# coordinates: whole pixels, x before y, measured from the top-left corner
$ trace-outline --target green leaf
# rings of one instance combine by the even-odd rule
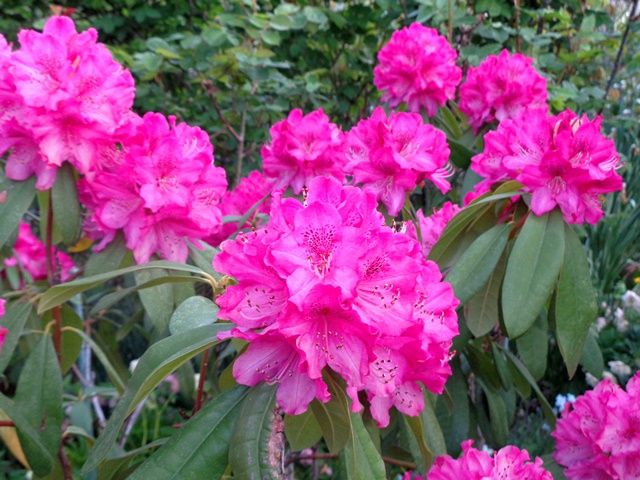
[[[38,429],[32,426],[32,415],[25,416],[18,407],[15,402],[0,393],[0,408],[14,423],[18,432],[22,449],[28,458],[29,464],[35,474],[39,476],[45,476],[50,472],[54,464],[54,460],[57,456],[52,455],[48,448],[43,442]]]
[[[504,400],[498,391],[487,385],[482,380],[477,379],[478,383],[482,388],[485,394],[487,403],[489,410],[489,415],[491,422],[491,430],[496,444],[501,445],[505,445],[509,432],[509,427],[507,419],[507,408]]]
[[[229,462],[235,477],[250,480],[276,479],[283,478],[282,463],[281,455],[284,450],[284,439],[282,435],[282,427],[278,425],[283,420],[275,405],[276,385],[268,385],[263,383],[251,389],[244,401],[230,441]]]
[[[207,298],[202,296],[193,296],[183,301],[173,313],[170,320],[169,329],[172,334],[206,325],[212,324],[216,322],[219,309],[217,305]]]
[[[173,289],[171,285],[166,283],[162,283],[151,287],[142,289],[138,291],[138,295],[143,305],[149,321],[153,327],[153,333],[158,336],[164,335],[168,326],[174,307]],[[134,276],[138,286],[146,284],[150,282],[160,280],[168,275],[168,271],[157,270],[143,270],[135,272]]]
[[[122,397],[115,408],[104,429],[90,453],[82,470],[84,475],[96,468],[101,461],[108,456],[115,443],[120,429],[126,418],[145,397],[168,375],[199,353],[218,343],[217,334],[231,327],[227,324],[214,324],[173,335],[154,344],[142,355]]]
[[[499,298],[506,265],[506,255],[502,255],[483,288],[467,302],[465,312],[465,320],[468,327],[475,337],[480,337],[490,332],[499,320]]]
[[[51,338],[48,334],[44,334],[29,355],[24,365],[17,384],[14,400],[17,409],[21,415],[28,419],[32,428],[38,431],[43,444],[52,457],[56,458],[61,443],[63,414],[62,403],[63,388],[61,372]],[[25,454],[30,464],[36,455],[40,455],[40,448],[31,449],[22,432],[18,428],[18,435],[24,447]]]
[[[108,480],[124,478],[129,478],[129,475],[124,476],[122,474],[130,469],[132,464],[137,456],[149,453],[149,451],[158,448],[167,442],[167,438],[161,438],[138,448],[128,451],[123,451],[111,456],[100,465],[97,474],[98,480]]]
[[[87,262],[84,270],[85,278],[109,272],[117,269],[121,266],[127,252],[124,239],[122,234],[118,234],[102,251],[92,253]]]
[[[223,393],[206,403],[203,409],[176,431],[163,446],[143,463],[129,478],[133,480],[144,480],[148,479],[161,480],[218,479],[222,477],[227,467],[230,445],[234,445],[230,439],[240,411],[240,406],[247,394],[246,387],[238,387]],[[258,430],[248,432],[255,436]]]
[[[219,249],[212,247],[207,244],[201,244],[199,248],[189,244],[189,258],[196,266],[213,277],[217,279],[221,278],[221,275],[213,269],[212,263],[215,256],[219,253]]]
[[[583,348],[587,339],[589,328],[597,316],[596,292],[592,284],[586,252],[580,240],[572,227],[566,225],[565,234],[566,245],[563,264],[558,282],[555,300],[555,316],[556,336],[559,348],[562,355],[570,378],[574,375],[582,354]]]
[[[40,314],[48,310],[65,302],[77,294],[95,287],[112,279],[127,274],[146,270],[163,269],[192,273],[205,278],[211,277],[200,269],[191,265],[175,263],[166,261],[154,261],[148,263],[129,267],[111,271],[88,277],[79,278],[70,282],[54,286],[39,296],[38,313]]]
[[[536,381],[541,379],[544,375],[547,367],[548,343],[548,325],[545,314],[540,314],[531,328],[515,341],[519,357],[527,368]]]
[[[461,442],[470,437],[470,414],[468,394],[469,389],[464,375],[461,370],[459,364],[459,360],[452,360],[453,375],[449,377],[446,386],[446,394],[438,397],[436,408],[436,412],[438,420],[443,432],[447,447],[447,451],[452,453],[460,448]],[[447,405],[448,401],[451,405]]]
[[[475,374],[480,378],[486,382],[486,384],[495,390],[501,388],[500,378],[496,368],[490,356],[474,344],[470,343],[467,347],[465,353],[468,358],[470,366]]]
[[[5,315],[0,318],[0,324],[9,330],[5,338],[4,344],[0,350],[0,373],[4,372],[10,361],[14,351],[23,332],[25,326],[30,316],[33,312],[31,303],[16,301],[7,304]]]
[[[348,480],[386,480],[386,475],[384,463],[371,438],[359,414],[350,413],[350,434],[343,452],[343,460]]]
[[[0,183],[0,193],[7,191],[7,196],[4,202],[0,202],[0,247],[2,247],[17,229],[20,221],[27,210],[33,201],[36,191],[34,187],[35,183],[34,177],[25,181],[15,182],[6,179]]]
[[[453,287],[457,298],[464,304],[477,293],[478,293],[487,282],[500,259],[508,240],[509,228],[507,224],[500,224],[488,230],[477,238],[462,255],[452,268],[446,279]]]
[[[314,446],[322,437],[322,431],[315,416],[311,410],[308,410],[303,413],[295,416],[290,415],[286,415],[284,420],[285,428],[285,435],[293,451],[299,451]]]
[[[601,378],[604,370],[604,362],[603,355],[598,343],[596,334],[590,331],[587,337],[581,357],[580,363],[585,371],[590,373],[597,378]]]
[[[341,385],[330,375],[326,375],[325,380],[329,388],[332,397],[330,401],[325,404],[315,400],[311,403],[311,407],[321,429],[328,448],[331,453],[338,453],[343,449],[347,442],[351,433],[350,416],[348,401]]]
[[[61,356],[61,369],[63,374],[67,372],[75,362],[80,354],[82,346],[82,338],[71,331],[63,330],[62,333]],[[71,327],[80,330],[83,328],[83,322],[70,305],[64,305],[61,312],[62,318],[62,323],[63,327]]]
[[[515,338],[525,333],[533,324],[544,307],[552,292],[557,281],[562,264],[564,252],[564,222],[559,211],[556,210],[540,217],[530,213],[516,240],[508,260],[502,290],[502,308],[505,327],[510,337]]]
[[[82,219],[81,208],[79,202],[73,168],[70,164],[65,163],[57,170],[56,179],[51,191],[54,222],[60,232],[63,242],[68,245],[73,245],[78,239],[80,235]]]

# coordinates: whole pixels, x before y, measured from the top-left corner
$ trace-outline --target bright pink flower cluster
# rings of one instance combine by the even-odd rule
[[[9,332],[9,330],[3,326],[0,325],[0,349],[2,348],[5,342],[6,337]],[[2,298],[0,298],[0,319],[5,315],[6,311],[6,300]]]
[[[35,281],[46,280],[48,271],[47,264],[46,246],[38,237],[34,235],[29,224],[24,222],[20,222],[17,239],[13,248],[13,256],[9,257],[4,260],[5,266],[10,267],[17,267],[27,274]],[[53,260],[58,264],[53,266],[59,273],[61,282],[67,281],[72,278],[75,267],[73,260],[65,252],[59,251],[53,247]]]
[[[46,22],[42,33],[32,30],[23,30],[19,34],[20,49],[13,52],[0,35],[0,155],[9,150],[6,172],[7,177],[16,180],[24,180],[35,174],[37,178],[36,187],[41,190],[49,189],[54,182],[57,168],[66,160],[82,173],[88,173],[93,167],[99,150],[111,141],[111,137],[127,118],[134,100],[134,83],[131,74],[115,61],[106,47],[97,42],[97,32],[92,28],[78,34],[72,21],[69,17],[54,16]]]
[[[567,404],[553,434],[556,441],[556,450],[553,458],[561,465],[566,467],[565,474],[570,480],[607,480],[640,479],[640,372],[627,383],[626,391],[608,380],[602,381],[592,390],[579,397],[573,404]]]
[[[542,459],[536,457],[532,462],[528,452],[511,445],[506,446],[497,451],[492,457],[489,453],[473,448],[473,440],[467,440],[462,443],[462,453],[458,459],[454,459],[448,455],[437,457],[425,480],[549,480],[553,480],[553,476],[544,468]],[[408,476],[406,480],[412,478]]]
[[[389,408],[394,406],[405,414],[417,415],[425,404],[419,381],[431,391],[441,393],[451,370],[448,364],[452,340],[458,331],[455,309],[458,303],[449,284],[443,282],[437,265],[425,260],[417,241],[384,225],[384,219],[376,209],[375,195],[356,187],[344,186],[328,176],[311,180],[305,204],[294,198],[283,198],[278,192],[272,198],[269,226],[222,243],[222,251],[214,260],[215,270],[234,277],[238,283],[228,288],[218,300],[220,316],[237,324],[230,336],[247,340],[250,346],[235,362],[233,372],[238,383],[252,385],[263,382],[278,383],[277,401],[287,414],[303,413],[314,397],[325,403],[330,396],[323,380],[323,369],[327,366],[345,380],[354,412],[362,408],[357,392],[365,390],[373,416],[382,427],[389,423]]]
[[[363,185],[365,189],[373,191],[384,204],[391,215],[397,215],[404,204],[407,193],[413,191],[417,185],[427,179],[431,181],[444,193],[450,189],[450,183],[445,179],[451,174],[446,166],[449,158],[450,150],[443,132],[424,122],[418,113],[392,113],[388,118],[383,108],[377,107],[369,118],[361,120],[347,135],[345,155],[347,159],[346,171],[353,175],[355,182]]]
[[[290,186],[295,194],[299,194],[312,178],[319,175],[331,176],[341,181],[344,179],[343,167],[344,163],[343,145],[344,135],[338,126],[332,123],[321,108],[306,115],[299,109],[293,109],[286,118],[273,125],[270,130],[271,142],[262,147],[261,152],[263,163],[263,169],[266,176],[276,179],[275,187],[279,189],[285,189]]]
[[[468,117],[471,125],[477,133],[483,124],[517,117],[523,112],[534,109],[547,110],[547,88],[546,81],[535,69],[531,58],[518,53],[510,54],[507,50],[503,50],[499,55],[489,55],[476,67],[470,67],[465,81],[460,88],[460,108]]]
[[[383,100],[389,102],[393,108],[403,102],[407,104],[410,110],[416,112],[424,109],[428,116],[433,116],[440,107],[455,96],[456,87],[461,79],[461,69],[456,65],[457,53],[447,40],[434,29],[425,27],[418,22],[394,32],[389,41],[378,53],[378,63],[374,70],[374,85],[383,92]]]
[[[227,187],[224,169],[213,166],[213,148],[207,134],[199,128],[176,122],[174,117],[167,118],[157,113],[148,113],[141,117],[132,117],[125,136],[120,144],[104,150],[99,172],[86,178],[81,184],[81,198],[92,214],[90,222],[96,236],[104,236],[103,244],[109,243],[119,230],[123,231],[127,246],[132,250],[137,263],[144,263],[155,253],[168,260],[185,262],[188,254],[187,239],[195,242],[216,233],[221,226],[221,212],[218,205]]]
[[[237,222],[231,221],[225,223],[217,234],[206,239],[209,244],[216,246],[240,229],[250,227],[257,214],[268,214],[270,206],[270,194],[273,188],[274,183],[274,179],[268,178],[262,173],[256,170],[250,173],[247,177],[243,177],[235,188],[226,192],[223,197],[220,203],[220,209],[223,217],[241,217],[247,214],[251,208],[259,202],[262,201],[244,225],[240,227]]]
[[[621,190],[623,185],[621,176],[616,171],[620,164],[620,159],[613,142],[601,134],[601,116],[591,120],[585,115],[580,117],[568,110],[556,116],[548,115],[544,110],[529,111],[514,119],[509,119],[500,123],[497,130],[487,133],[484,138],[485,150],[472,158],[472,169],[492,183],[513,178],[523,184],[525,191],[531,193],[531,208],[536,215],[542,215],[559,206],[567,223],[597,223],[603,214],[600,198],[601,194]]]
[[[458,206],[449,201],[444,203],[440,209],[434,211],[431,216],[425,217],[421,209],[417,213],[418,226],[420,230],[423,252],[424,256],[428,256],[430,251],[439,239],[450,220],[462,209]]]

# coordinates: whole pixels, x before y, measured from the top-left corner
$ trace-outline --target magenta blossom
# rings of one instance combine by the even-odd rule
[[[571,480],[595,480],[606,479],[619,480],[640,478],[640,411],[637,407],[640,403],[640,372],[627,383],[626,391],[608,380],[603,380],[592,390],[579,397],[571,404],[567,404],[561,418],[557,423],[556,429],[552,434],[556,441],[555,460],[565,468],[565,476]]]
[[[519,53],[511,54],[506,50],[502,50],[499,55],[489,55],[476,67],[469,67],[466,79],[460,87],[460,108],[468,117],[473,128],[477,132],[483,124],[489,123],[495,120],[500,121],[517,117],[523,112],[535,109],[547,110],[547,89],[546,80],[534,68],[532,59]]]
[[[343,167],[344,163],[343,146],[344,135],[338,126],[330,122],[328,117],[321,108],[306,115],[299,109],[293,109],[287,118],[276,123],[270,128],[271,141],[262,147],[261,152],[265,176],[276,179],[275,188],[284,189],[289,187],[298,195],[314,176],[323,175],[333,176],[339,180],[344,180]]]
[[[389,423],[389,408],[394,406],[406,414],[417,415],[425,405],[421,384],[432,392],[441,393],[451,370],[448,364],[452,339],[458,333],[455,309],[458,303],[449,284],[443,282],[437,266],[425,260],[416,239],[385,226],[373,194],[352,186],[343,186],[331,177],[317,177],[310,182],[305,204],[294,198],[285,198],[278,192],[272,197],[269,225],[221,243],[221,252],[214,260],[215,270],[234,277],[238,284],[230,286],[218,300],[221,317],[232,321],[237,326],[229,335],[249,341],[249,349],[236,360],[234,375],[239,384],[253,385],[261,381],[279,384],[278,403],[288,415],[304,412],[313,398],[326,402],[329,397],[322,373],[328,368],[343,378],[355,412],[362,408],[358,392],[365,391],[372,415],[382,427]]]
[[[226,177],[223,169],[213,165],[213,148],[205,131],[155,113],[147,113],[141,118],[132,119],[131,134],[123,140],[119,147],[106,151],[100,171],[81,183],[81,198],[92,214],[88,226],[94,237],[103,237],[102,245],[108,243],[119,230],[123,231],[128,248],[132,249],[137,263],[145,263],[154,253],[171,261],[185,262],[188,253],[187,240],[195,242],[215,234],[221,227],[220,201],[226,190]]]
[[[0,350],[3,347],[5,340],[6,337],[9,332],[9,330],[3,326],[0,325]],[[0,320],[5,315],[6,311],[6,300],[2,298],[0,298]]]
[[[531,208],[536,215],[542,215],[558,207],[561,211],[566,222],[574,224],[587,223],[596,224],[603,215],[600,195],[622,189],[622,178],[616,171],[620,164],[620,159],[613,142],[601,134],[601,117],[591,120],[585,115],[580,117],[568,110],[556,116],[547,115],[545,111],[535,110],[524,113],[515,119],[501,122],[497,130],[485,134],[485,150],[472,158],[472,169],[491,183],[511,179],[518,180],[531,195]]]
[[[78,34],[72,19],[56,15],[46,22],[42,33],[25,29],[18,34],[20,48],[7,56],[6,50],[0,40],[0,78],[3,84],[0,88],[0,131],[2,138],[0,152],[10,151],[6,171],[9,178],[22,181],[35,173],[37,180],[36,187],[42,190],[50,188],[55,179],[55,171],[64,161],[68,161],[83,174],[94,169],[99,150],[111,141],[111,137],[125,121],[133,104],[134,84],[131,74],[113,59],[107,47],[97,42],[97,32],[92,28]]]
[[[377,107],[369,118],[360,121],[347,135],[346,157],[347,161],[346,170],[352,174],[356,183],[362,184],[365,189],[373,191],[384,204],[391,215],[397,215],[403,207],[407,193],[414,190],[417,185],[425,180],[430,180],[444,193],[450,189],[450,185],[446,178],[451,174],[447,167],[450,151],[444,133],[430,125],[424,123],[420,115],[413,113],[392,113],[388,118],[382,107]]]
[[[439,239],[450,220],[462,209],[451,202],[445,202],[440,209],[436,210],[430,216],[425,217],[421,209],[417,213],[417,218],[421,236],[423,252],[424,256],[428,256],[430,251]]]
[[[418,112],[423,108],[430,117],[436,114],[437,109],[455,96],[456,87],[461,79],[461,69],[456,65],[457,53],[447,40],[434,29],[425,27],[418,22],[394,32],[389,41],[378,53],[378,63],[374,70],[374,85],[383,92],[382,98],[394,108],[404,101],[411,111]]]

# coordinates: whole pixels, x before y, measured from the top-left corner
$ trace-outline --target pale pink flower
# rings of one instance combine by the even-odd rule
[[[450,151],[444,133],[423,121],[420,115],[413,113],[393,113],[388,117],[382,107],[377,107],[369,118],[362,120],[348,133],[346,144],[347,171],[353,175],[355,182],[363,185],[365,189],[373,191],[384,204],[391,215],[397,215],[402,208],[407,194],[414,190],[417,185],[425,180],[431,180],[443,194],[451,188],[446,178],[450,173],[447,167]]]
[[[577,479],[592,480],[606,479],[619,480],[640,478],[640,411],[638,407],[640,400],[640,374],[636,374],[627,384],[626,391],[609,380],[603,380],[592,390],[577,398],[575,402],[567,405],[553,433],[556,443],[554,458],[558,463],[566,468],[565,474],[569,480]]]
[[[289,187],[298,195],[309,183],[312,178],[319,175],[330,175],[342,181],[344,177],[343,168],[344,163],[343,146],[343,139],[344,135],[338,126],[332,123],[322,109],[318,109],[306,115],[299,109],[293,109],[286,118],[273,125],[270,130],[271,141],[262,147],[261,152],[265,176],[276,179],[275,188],[282,189]]]
[[[237,328],[229,335],[249,341],[249,349],[236,360],[234,375],[239,383],[250,385],[263,381],[279,384],[278,402],[287,414],[302,413],[314,397],[323,402],[329,400],[323,380],[323,371],[330,369],[344,379],[353,410],[362,410],[358,392],[366,391],[373,416],[382,427],[389,423],[389,408],[395,406],[408,415],[417,415],[424,406],[423,387],[440,394],[451,371],[448,364],[452,339],[457,333],[456,300],[450,285],[442,281],[437,265],[425,260],[416,239],[385,226],[383,217],[376,209],[375,195],[352,186],[342,186],[335,178],[317,177],[310,182],[305,203],[293,198],[283,198],[281,192],[274,192],[268,225],[221,243],[221,253],[214,258],[214,269],[237,280],[217,300],[221,317],[233,321]],[[250,359],[242,359],[251,352]]]
[[[461,78],[461,69],[456,65],[457,53],[447,40],[434,29],[425,27],[419,23],[414,23],[409,26],[396,31],[378,53],[378,63],[374,69],[374,85],[383,92],[382,99],[394,107],[403,102],[414,112],[424,109],[429,117],[434,116],[438,108],[454,97],[456,88]]]
[[[488,123],[517,117],[523,112],[534,109],[547,109],[547,90],[546,81],[535,69],[531,58],[519,53],[511,54],[506,50],[502,50],[499,55],[489,55],[476,67],[469,67],[466,79],[460,86],[460,108],[468,117],[471,125],[477,133],[481,126]]]
[[[104,236],[103,246],[111,240],[119,230],[123,231],[127,246],[132,249],[137,263],[144,263],[154,254],[173,261],[184,262],[188,254],[187,241],[197,242],[216,233],[221,228],[221,214],[219,203],[226,190],[226,177],[223,169],[213,165],[213,149],[208,136],[204,131],[156,113],[147,113],[140,119],[132,119],[133,126],[118,148],[120,153],[111,152],[96,174],[86,178],[80,185],[81,198],[92,214],[88,227],[94,237]]]
[[[558,207],[561,211],[566,222],[574,224],[587,223],[596,224],[603,215],[600,195],[622,189],[622,178],[616,171],[620,164],[620,159],[613,142],[601,134],[601,118],[589,119],[586,115],[579,117],[568,110],[554,117],[541,110],[529,111],[514,119],[501,122],[497,130],[485,134],[485,150],[472,158],[472,169],[492,183],[513,178],[523,184],[525,191],[531,193],[531,209],[537,215],[542,215]]]
[[[423,253],[426,257],[439,239],[450,220],[462,209],[460,207],[448,201],[443,204],[440,209],[434,210],[431,216],[425,217],[421,209],[417,213],[417,218],[421,236]]]

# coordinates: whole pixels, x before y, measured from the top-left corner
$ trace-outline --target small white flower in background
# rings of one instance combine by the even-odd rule
[[[599,381],[600,380],[590,373],[587,372],[585,376],[585,380],[588,385],[593,388],[598,384]]]
[[[493,449],[488,446],[489,445],[483,444],[481,450],[483,451],[489,454],[489,455],[493,455],[494,451]]]
[[[558,414],[564,411],[566,404],[575,402],[576,398],[573,394],[569,394],[565,395],[561,394],[558,394],[555,400],[555,405],[554,409],[556,412]],[[591,374],[586,374],[589,375]]]
[[[635,291],[629,290],[623,294],[621,298],[623,303],[624,307],[636,310],[636,311],[640,312],[640,296]]]
[[[139,362],[139,359],[135,359],[129,362],[129,369],[130,373],[133,373]]]
[[[622,361],[617,360],[615,361],[609,361],[608,364],[610,369],[612,373],[621,378],[625,378],[631,376],[632,372],[631,367]]]
[[[624,311],[620,308],[616,308],[614,313],[614,317],[613,322],[617,330],[622,333],[626,332],[629,327],[629,323],[626,319],[624,315]]]
[[[618,384],[619,383],[615,375],[608,371],[604,371],[602,377],[604,379],[608,379],[612,382],[616,384]]]
[[[608,323],[607,319],[604,317],[598,317],[596,323],[596,328],[598,332],[602,331],[606,326]]]

